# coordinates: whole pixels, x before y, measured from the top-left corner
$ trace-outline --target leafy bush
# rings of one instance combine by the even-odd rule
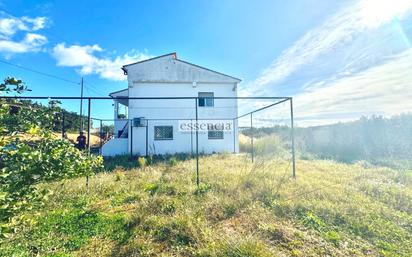
[[[283,139],[277,134],[272,134],[270,135],[266,135],[258,138],[256,137],[253,138],[253,152],[256,157],[264,157],[276,155],[281,156],[287,154],[288,150],[287,141]],[[239,143],[240,152],[252,153],[252,147],[251,138],[248,137],[240,133]]]
[[[332,242],[335,246],[339,246],[339,243],[341,239],[339,234],[335,231],[329,231],[325,233],[325,237],[328,241]]]
[[[177,158],[175,157],[171,157],[169,160],[169,165],[172,166],[176,166],[178,161],[177,162]]]
[[[194,194],[195,195],[199,196],[204,195],[209,191],[210,191],[212,187],[210,187],[212,186],[206,183],[202,183],[195,189]]]
[[[97,157],[81,152],[64,139],[57,140],[52,137],[51,130],[53,126],[54,113],[58,108],[55,102],[49,102],[49,109],[39,109],[23,108],[17,111],[13,109],[20,105],[18,101],[9,102],[1,104],[0,111],[0,159],[0,236],[6,236],[11,232],[14,225],[22,219],[21,213],[27,209],[31,209],[42,203],[49,192],[41,189],[38,185],[44,182],[92,174],[103,169],[103,161],[101,157]],[[15,92],[20,93],[26,89],[20,80],[9,78],[0,86],[0,90],[4,92]]]
[[[47,134],[42,136],[42,140],[31,146],[17,138],[4,146],[0,147],[0,177],[2,178],[0,182],[0,221],[2,225],[1,235],[9,232],[13,222],[17,222],[18,216],[15,216],[27,208],[31,208],[40,203],[48,193],[47,191],[38,189],[37,185],[43,182],[79,176],[90,175],[103,169],[103,161],[101,157],[89,156],[81,152],[70,144],[67,140],[56,140]],[[8,227],[5,223],[11,223]]]
[[[137,161],[140,168],[145,168],[147,164],[147,162],[145,158],[143,157],[139,157]]]
[[[159,190],[160,186],[159,184],[155,183],[147,183],[144,188],[145,191],[149,192],[152,196]]]

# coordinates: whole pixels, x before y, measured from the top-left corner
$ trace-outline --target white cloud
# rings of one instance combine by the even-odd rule
[[[388,116],[412,111],[412,91],[410,87],[412,84],[412,48],[391,58],[385,63],[368,69],[350,77],[339,79],[328,84],[324,87],[297,95],[294,100],[296,112],[295,113],[297,119],[302,121],[299,125],[309,125],[323,123],[329,123],[338,119],[342,120],[355,119],[363,115],[367,115],[378,114]]]
[[[47,43],[47,39],[45,36],[38,34],[31,33],[27,33],[24,38],[20,41],[6,40],[0,40],[0,52],[9,53],[22,53],[39,51],[43,45]]]
[[[401,19],[409,12],[412,7],[412,0],[364,0],[360,2],[360,13],[361,20],[365,26],[372,27],[378,27],[382,25],[395,19]]]
[[[293,97],[295,123],[299,126],[308,126],[328,124],[355,120],[363,116],[377,115],[390,116],[402,113],[408,113],[412,112],[412,86],[412,48],[399,54],[389,57],[386,62],[375,66],[348,77],[339,78],[325,83],[322,87],[314,87],[309,91],[304,91]],[[289,103],[285,103],[272,107],[266,111],[260,112],[254,114],[254,124],[257,126],[270,126],[275,124],[282,125],[284,124],[289,125],[290,119]],[[259,107],[255,102],[251,102],[245,111],[240,105],[240,110],[245,113]],[[247,125],[248,120],[242,120]]]
[[[67,66],[71,67],[80,66],[86,66],[96,61],[97,58],[93,56],[94,52],[100,52],[103,50],[97,45],[85,45],[87,46],[74,45],[66,47],[64,43],[60,43],[53,48],[53,55],[57,61],[57,65],[62,66]]]
[[[46,25],[49,20],[45,17],[40,17],[32,18],[25,16],[20,18],[16,17],[10,17],[0,18],[0,53],[10,54],[19,53],[32,52],[41,50],[42,46],[47,43],[47,38],[43,35],[34,32],[43,29]],[[16,39],[19,33],[24,33],[22,39]]]
[[[412,83],[412,50],[406,35],[411,32],[409,26],[401,27],[411,21],[412,0],[360,0],[355,2],[333,15],[319,26],[311,30],[287,49],[277,58],[253,81],[241,88],[240,95],[287,95],[294,96],[295,116],[297,123],[304,126],[324,124],[357,119],[361,116],[374,114],[391,115],[412,111],[412,91],[409,87]],[[285,114],[288,110],[278,110],[274,108],[267,114],[267,118]]]
[[[136,51],[132,51],[123,55],[114,58],[104,57],[99,57],[97,53],[103,53],[104,51],[99,45],[76,45],[66,46],[63,42],[55,46],[52,51],[52,55],[57,61],[57,66],[78,67],[81,74],[97,74],[102,78],[117,81],[125,80],[126,78],[120,68],[126,64],[150,58],[151,56]]]
[[[0,34],[2,34],[4,36],[10,36],[14,35],[17,31],[24,30],[24,31],[28,30],[28,28],[21,19],[13,18],[2,18],[4,19],[0,19]]]
[[[285,81],[288,77],[296,72],[306,65],[310,64],[322,56],[329,53],[333,53],[341,48],[350,42],[354,42],[359,34],[369,30],[372,30],[389,22],[394,18],[401,19],[407,15],[412,9],[412,0],[359,0],[335,14],[328,19],[320,26],[308,32],[300,39],[287,49],[266,68],[257,79],[248,85],[250,91],[254,93],[267,90],[268,85],[274,85]],[[356,54],[361,54],[361,51]]]
[[[24,22],[31,25],[32,26],[28,29],[31,31],[36,31],[45,28],[46,25],[48,21],[49,20],[45,17],[40,17],[32,18],[24,16],[24,17],[21,18]]]

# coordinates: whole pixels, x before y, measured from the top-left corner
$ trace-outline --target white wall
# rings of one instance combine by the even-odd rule
[[[117,139],[118,135],[118,131],[122,130],[125,126],[128,121],[127,119],[115,119],[114,126],[114,135]]]
[[[149,153],[154,154],[177,153],[181,152],[190,153],[193,146],[193,152],[195,152],[196,142],[195,132],[182,132],[178,130],[178,119],[191,119],[195,120],[196,116],[196,103],[194,99],[173,99],[169,100],[129,100],[129,119],[136,117],[144,117],[150,119],[177,119],[177,120],[150,120],[148,129]],[[133,84],[129,89],[129,97],[197,97],[199,92],[213,92],[215,97],[237,97],[234,83],[198,83],[194,88],[192,83],[130,83]],[[198,107],[198,119],[228,119],[232,121],[237,115],[237,99],[214,99],[214,107]],[[228,152],[238,151],[238,147],[237,136],[234,143],[233,131],[226,131],[224,134],[224,139],[208,139],[207,133],[199,132],[199,153]],[[146,128],[142,127],[134,128],[133,129],[133,153],[143,155],[146,153]],[[173,125],[173,140],[154,140],[154,125]],[[237,119],[235,122],[235,133],[237,134]],[[129,140],[131,131],[129,127]]]
[[[126,94],[130,97],[198,97],[198,92],[213,92],[215,97],[237,97],[237,85],[241,80],[178,59],[173,53],[161,57],[123,67],[128,74],[128,90],[121,91],[117,94]],[[128,100],[128,119],[143,117],[150,119],[159,119],[149,121],[148,134],[148,145],[149,153],[155,154],[176,153],[183,152],[188,153],[195,152],[196,146],[195,132],[180,132],[178,126],[180,119],[196,119],[196,104],[195,99],[174,99],[172,100]],[[217,139],[209,140],[206,132],[199,132],[199,152],[203,153],[224,152],[239,152],[237,119],[234,122],[234,131],[224,131],[224,139]],[[238,114],[237,99],[214,99],[214,107],[198,107],[198,119],[228,119],[232,121]],[[131,127],[131,121],[129,125],[128,152],[133,151],[134,155],[146,155],[146,127]],[[155,125],[173,125],[173,140],[154,140],[154,129]],[[118,123],[114,125],[118,130],[123,124]]]
[[[125,154],[129,153],[128,150],[128,139],[126,138],[112,138],[112,139],[105,143],[102,148],[102,155],[105,156],[113,156]]]

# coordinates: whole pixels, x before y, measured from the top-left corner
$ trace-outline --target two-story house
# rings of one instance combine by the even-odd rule
[[[172,53],[123,66],[122,69],[127,76],[128,88],[110,94],[114,101],[115,137],[106,143],[102,149],[102,155],[109,156],[124,154],[142,155],[153,154],[193,153],[196,149],[195,130],[196,109],[198,118],[197,127],[203,122],[208,125],[198,131],[198,149],[200,153],[238,152],[238,126],[236,118],[238,114],[237,98],[237,90],[240,79],[178,59],[176,53]],[[127,97],[136,98],[151,98],[149,99],[127,99]],[[229,125],[224,129],[219,124]],[[219,99],[219,97],[230,97],[225,99]],[[218,126],[210,127],[211,123]],[[189,97],[199,97],[197,99]]]

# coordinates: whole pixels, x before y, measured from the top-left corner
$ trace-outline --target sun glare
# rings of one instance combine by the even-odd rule
[[[361,5],[361,14],[366,26],[377,27],[383,24],[391,21],[395,19],[403,16],[412,10],[412,0],[362,0]]]

